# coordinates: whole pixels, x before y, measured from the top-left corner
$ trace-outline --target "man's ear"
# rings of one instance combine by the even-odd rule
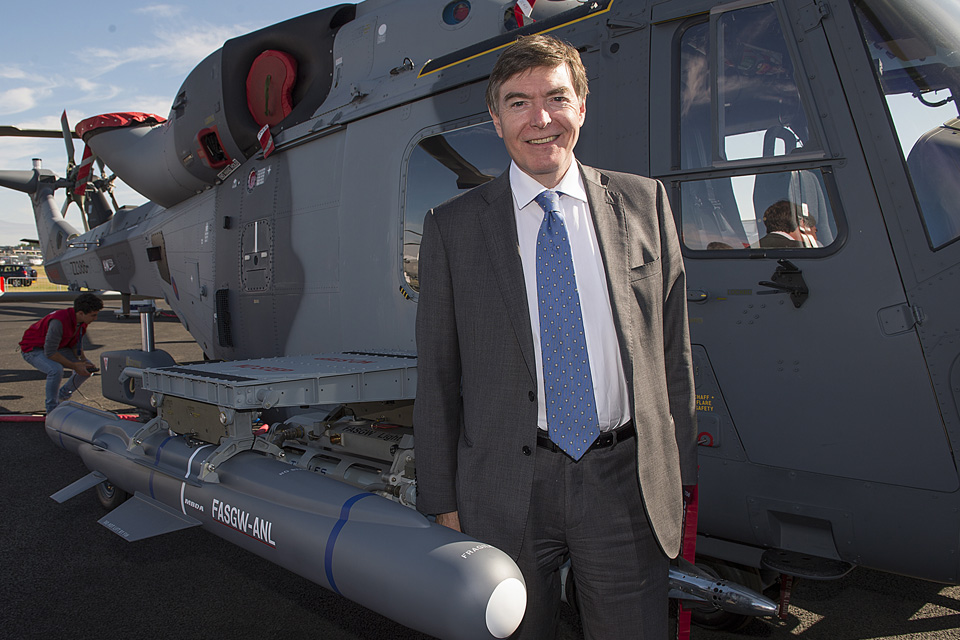
[[[491,117],[497,133],[500,138],[503,138],[500,119],[498,115],[494,111],[488,107],[488,112]]]

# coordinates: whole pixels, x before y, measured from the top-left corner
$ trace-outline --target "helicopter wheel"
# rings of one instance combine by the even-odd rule
[[[110,511],[117,507],[124,502],[130,497],[128,493],[117,487],[108,481],[104,481],[96,486],[96,493],[98,501],[104,509]]]
[[[699,560],[695,563],[697,567],[718,578],[739,584],[758,592],[762,592],[762,584],[759,570],[754,568],[730,563],[711,558],[708,562]],[[708,611],[695,609],[692,612],[692,622],[702,628],[711,630],[738,631],[743,629],[754,620],[754,616],[733,613],[716,609]]]

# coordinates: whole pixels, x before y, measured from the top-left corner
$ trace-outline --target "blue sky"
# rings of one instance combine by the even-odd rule
[[[44,3],[42,11],[31,2],[10,3],[3,11],[3,26],[0,39],[0,124],[28,128],[59,129],[60,113],[66,108],[71,125],[93,115],[122,111],[141,111],[165,116],[184,78],[197,63],[221,46],[225,40],[292,17],[339,3],[329,0],[233,0],[228,3],[205,2],[156,4],[105,1],[83,4],[56,0]],[[63,176],[67,157],[62,141],[0,137],[0,169],[30,170],[33,157],[41,157],[44,166]],[[0,188],[0,246],[17,243],[21,238],[37,238],[29,196]],[[117,196],[120,204],[142,204],[145,199],[118,183]],[[78,209],[75,205],[68,210],[67,220],[82,230]],[[80,160],[83,144],[76,140],[76,160]]]

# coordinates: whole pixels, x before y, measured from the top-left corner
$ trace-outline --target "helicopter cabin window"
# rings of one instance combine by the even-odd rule
[[[729,169],[730,177],[697,179],[695,173],[679,179],[681,231],[684,247],[695,250],[743,249],[815,249],[830,245],[837,237],[837,224],[827,193],[823,169],[809,167],[809,160],[822,157],[820,143],[811,133],[792,58],[774,3],[765,3],[715,12],[710,20],[690,25],[679,36],[679,169],[684,172],[708,168]],[[784,171],[784,165],[807,162],[804,168]]]
[[[680,186],[681,218],[681,234],[685,248],[700,250],[763,249],[818,249],[832,244],[837,237],[837,228],[823,174],[818,168],[682,182]]]
[[[430,209],[463,192],[493,179],[508,167],[510,161],[492,123],[488,122],[439,133],[429,132],[417,142],[409,156],[406,173],[403,210],[403,240],[402,255],[404,280],[411,289],[419,292],[418,259],[424,216]]]
[[[908,170],[931,248],[937,250],[960,237],[960,131],[959,106],[957,100],[960,95],[960,54],[955,46],[960,40],[960,17],[950,3],[928,0],[855,0],[854,4],[865,42],[874,63],[873,67],[886,102]]]

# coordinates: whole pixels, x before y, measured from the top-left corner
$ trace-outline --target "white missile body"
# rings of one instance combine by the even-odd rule
[[[255,451],[240,451],[216,467],[217,481],[200,481],[202,469],[217,447],[160,429],[143,436],[143,425],[69,401],[50,413],[45,424],[48,434],[56,444],[79,455],[92,473],[54,496],[60,502],[106,479],[134,496],[102,518],[101,523],[130,541],[198,525],[218,536],[406,626],[440,638],[475,640],[507,637],[518,627],[526,607],[526,591],[522,575],[512,559],[500,550],[430,521],[408,507]]]

